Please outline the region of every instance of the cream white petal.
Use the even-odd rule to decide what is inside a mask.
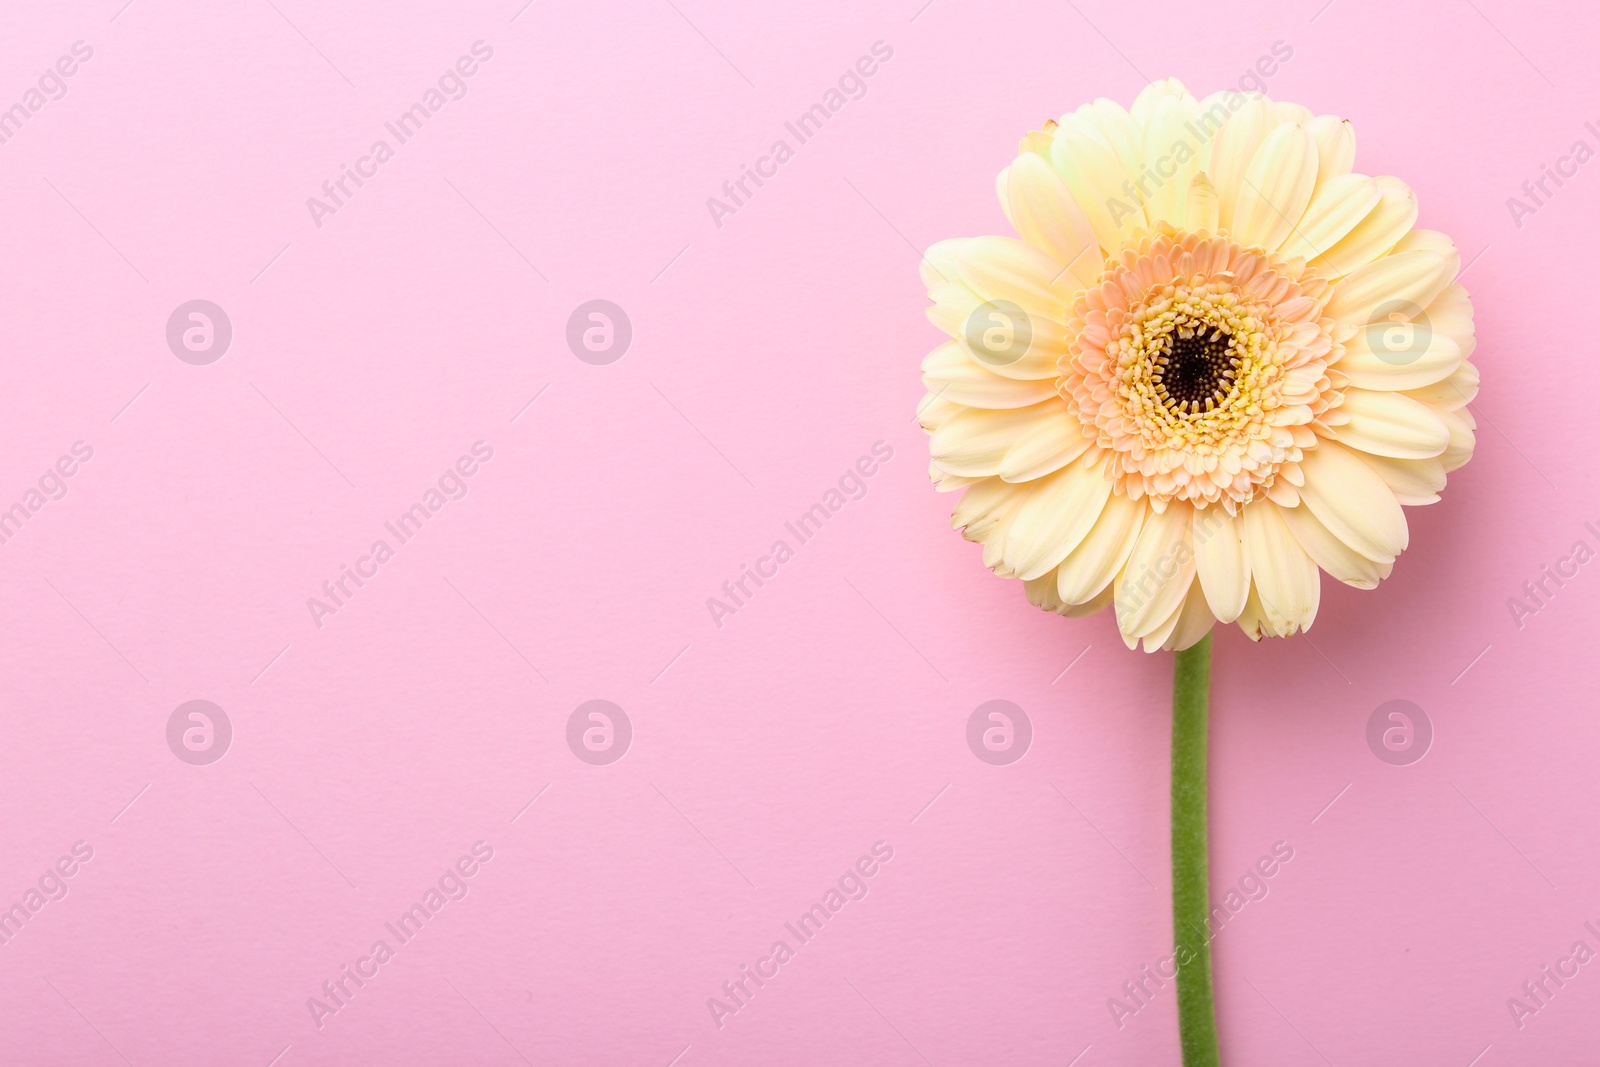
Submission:
[[[1403,511],[1391,490],[1359,454],[1335,442],[1325,440],[1304,454],[1300,464],[1307,482],[1300,492],[1304,503],[1328,530],[1358,553],[1378,563],[1390,563],[1407,546],[1409,533]]]
[[[1470,358],[1475,348],[1475,329],[1472,303],[1464,287],[1458,282],[1449,285],[1424,308],[1424,319],[1433,330],[1450,336],[1459,346],[1463,359]]]
[[[1051,314],[1071,304],[1077,292],[1060,278],[1062,265],[1038,249],[1021,240],[995,236],[969,239],[959,252],[958,261],[961,278],[975,292],[987,300],[1011,300],[1031,313]]]
[[[1160,647],[1166,650],[1181,651],[1199,642],[1211,629],[1215,622],[1232,620],[1219,620],[1214,617],[1197,581],[1186,595],[1176,623],[1169,635],[1163,640]],[[1149,649],[1148,638],[1145,646]]]
[[[1244,243],[1271,251],[1278,249],[1289,236],[1310,202],[1317,175],[1317,144],[1303,128],[1290,123],[1280,123],[1266,136],[1245,171],[1235,205],[1232,224],[1232,234]]]
[[[1440,458],[1446,472],[1457,469],[1471,458],[1475,445],[1475,421],[1468,407],[1453,411],[1435,411],[1450,431],[1450,442]]]
[[[1217,506],[1194,510],[1193,542],[1199,583],[1210,609],[1217,619],[1225,623],[1234,621],[1243,609],[1249,592],[1250,572],[1244,547],[1239,519]]]
[[[1186,503],[1172,502],[1161,512],[1148,515],[1128,561],[1116,582],[1115,603],[1119,628],[1125,636],[1139,637],[1149,633],[1173,615],[1194,577],[1195,563],[1191,539],[1192,507]]]
[[[971,306],[954,335],[955,342],[970,359],[998,376],[1026,381],[1053,380],[1059,375],[1059,362],[1067,350],[1066,328],[1058,321],[1030,311],[1014,302],[1002,298],[992,301],[979,301]],[[959,309],[959,304],[942,303],[940,326]]]
[[[1360,589],[1375,589],[1384,574],[1383,565],[1370,560],[1356,552],[1327,529],[1305,505],[1281,510],[1280,514],[1296,540],[1315,564],[1339,581]]]
[[[1387,255],[1354,271],[1334,286],[1324,313],[1340,322],[1355,326],[1385,321],[1389,308],[1406,306],[1423,307],[1442,291],[1454,276],[1455,263],[1448,257],[1426,248]]]
[[[996,175],[996,194],[1003,212],[1011,226],[1020,232],[1011,204],[1011,199],[1009,193],[1009,180],[1011,167],[1007,166]]]
[[[1296,103],[1284,101],[1273,101],[1274,115],[1278,123],[1291,123],[1298,126],[1306,126],[1313,120],[1314,114],[1308,107]]]
[[[1276,122],[1271,102],[1265,97],[1252,94],[1225,121],[1214,137],[1207,173],[1219,196],[1220,225],[1224,228],[1232,228],[1234,209],[1243,186],[1243,178],[1260,145]]]
[[[956,415],[966,410],[966,405],[957,403],[947,398],[930,394],[924,398],[917,408],[916,417],[921,428],[930,433],[936,430]]]
[[[1097,138],[1109,147],[1124,169],[1130,172],[1137,167],[1139,146],[1139,128],[1129,111],[1115,101],[1102,97],[1078,108],[1071,120],[1063,116],[1062,124],[1074,130],[1079,122],[1092,130]]]
[[[1007,451],[997,472],[1003,480],[1015,483],[1031,481],[1057,470],[1083,454],[1093,442],[1064,401],[1058,418],[1039,423],[1019,438]]]
[[[1064,603],[1074,604],[1087,602],[1104,591],[1123,568],[1150,509],[1144,501],[1135,501],[1119,493],[1109,496],[1097,523],[1065,559],[1057,570],[1058,592]]]
[[[1197,106],[1197,102],[1180,80],[1174,77],[1153,81],[1139,93],[1129,111],[1135,127],[1147,128],[1153,120],[1154,115],[1164,101],[1183,105],[1185,112]]]
[[[1216,232],[1220,225],[1220,198],[1205,172],[1195,173],[1191,180],[1186,197],[1185,216],[1189,226],[1196,231]]]
[[[1311,261],[1310,265],[1324,277],[1337,278],[1350,273],[1385,254],[1411,229],[1417,219],[1418,209],[1415,193],[1403,182],[1390,176],[1380,176],[1374,179],[1380,190],[1380,199],[1366,217],[1324,253]]]
[[[1381,197],[1380,189],[1372,178],[1357,174],[1344,174],[1318,184],[1294,229],[1280,247],[1285,254],[1311,260],[1328,250],[1370,213]]]
[[[963,530],[967,540],[982,541],[999,523],[1007,521],[1021,501],[1022,494],[1013,486],[997,478],[981,479],[971,485],[958,501],[952,516],[952,529]]]
[[[1126,648],[1130,651],[1134,651],[1138,649],[1140,637],[1131,635],[1119,629],[1119,634]],[[1174,625],[1175,625],[1176,610],[1171,617]],[[1113,606],[1115,602],[1113,599]]]
[[[1348,419],[1335,430],[1336,440],[1362,452],[1399,459],[1421,459],[1440,455],[1449,443],[1449,430],[1438,415],[1427,406],[1403,394],[1362,389],[1348,389],[1339,411]]]
[[[965,406],[996,409],[1012,409],[1036,404],[1058,395],[1054,381],[1048,378],[1016,379],[995,374],[971,358],[958,343],[951,341],[933,350],[922,362],[923,381],[930,395]]]
[[[1024,239],[1051,256],[1079,288],[1085,288],[1093,284],[1100,273],[1103,259],[1094,230],[1085,214],[1052,166],[1038,155],[1026,154],[1019,157],[1007,171],[1006,199],[1010,202],[1011,220]]]
[[[1314,117],[1305,127],[1317,142],[1319,170],[1318,181],[1320,185],[1340,176],[1350,173],[1354,165],[1356,144],[1353,126],[1350,122],[1333,115],[1322,115]]]
[[[919,264],[919,269],[924,286],[930,289],[938,284],[959,279],[958,259],[960,251],[970,238],[953,238],[937,242],[926,250]]]
[[[1058,375],[1058,361],[1066,350],[1066,328],[1059,320],[1003,297],[990,301],[961,280],[933,284],[928,295],[933,302],[925,311],[930,323],[953,338],[971,360],[998,376],[1022,380],[1053,379]]]
[[[1165,222],[1180,228],[1195,226],[1187,217],[1190,184],[1202,168],[1203,161],[1193,133],[1192,108],[1186,107],[1182,97],[1165,96],[1153,106],[1143,132],[1141,182],[1146,190],[1146,215],[1154,222]]]
[[[1444,411],[1457,411],[1476,399],[1479,385],[1479,372],[1477,367],[1469,362],[1462,361],[1453,373],[1441,381],[1419,388],[1407,390],[1407,395],[1436,409]]]
[[[1279,636],[1270,629],[1260,597],[1253,584],[1244,610],[1236,621],[1240,628],[1252,641],[1260,641],[1263,636]]]
[[[1358,388],[1395,391],[1416,389],[1447,379],[1461,364],[1460,348],[1450,336],[1421,324],[1402,320],[1374,324],[1360,329],[1344,345],[1344,353],[1333,366],[1348,378],[1350,385]]]
[[[1038,577],[1055,568],[1079,544],[1101,514],[1111,490],[1111,483],[1098,466],[1087,467],[1077,462],[1032,483],[1007,529],[1003,554],[1006,564],[1023,580]]]
[[[967,348],[968,354],[990,370],[1005,376],[1022,378],[1053,377],[1055,363],[1066,350],[1065,326],[1047,310],[1027,307],[1002,297],[990,301],[963,281],[938,282],[927,290],[932,304],[924,311],[932,324]],[[989,329],[1002,331],[993,337],[988,334]]]
[[[928,287],[928,295],[932,303],[924,312],[933,325],[951,337],[958,337],[962,335],[973,312],[984,303],[984,299],[963,282],[958,279],[949,281],[936,281]]]
[[[1240,526],[1250,569],[1251,579],[1273,633],[1281,636],[1310,628],[1319,603],[1320,585],[1318,568],[1292,534],[1282,515],[1283,509],[1269,501],[1256,501],[1244,507],[1240,514]]]
[[[1056,593],[1054,577],[1054,573],[1050,572],[1040,577],[1024,581],[1024,591],[1029,602],[1035,606],[1044,610],[1059,613],[1066,607]]]
[[[1099,613],[1112,604],[1114,593],[1114,586],[1109,582],[1102,591],[1090,600],[1080,604],[1074,604],[1066,603],[1058,612],[1067,618],[1085,618]]]
[[[987,480],[983,478],[952,475],[940,469],[937,465],[930,462],[929,467],[929,477],[937,492],[952,492],[962,490]]]
[[[1378,456],[1364,456],[1364,460],[1388,485],[1402,505],[1413,506],[1430,504],[1439,501],[1438,493],[1446,485],[1446,476],[1442,460],[1438,458],[1410,459],[1394,459]]]
[[[1016,509],[1012,508],[1004,514],[999,516],[990,532],[981,538],[970,537],[967,539],[980,541],[982,546],[982,563],[999,577],[1013,579],[1017,577],[1016,573],[1004,560],[1003,554],[1005,532],[1014,518]]]
[[[1146,654],[1161,650],[1177,627],[1182,617],[1184,605],[1188,600],[1187,596],[1178,602],[1166,618],[1142,635],[1143,648]],[[1142,638],[1123,633],[1123,641],[1130,651],[1136,648]]]
[[[1018,154],[1034,154],[1039,155],[1048,161],[1057,126],[1056,122],[1050,121],[1041,129],[1030,131],[1019,140]]]
[[[1390,254],[1397,254],[1409,251],[1428,250],[1454,260],[1453,268],[1449,272],[1452,279],[1459,273],[1459,251],[1452,240],[1445,234],[1439,231],[1422,228],[1414,228],[1404,235],[1390,250]]]
[[[957,341],[977,364],[1002,377],[1021,379],[1056,378],[1058,362],[1066,350],[1066,331],[1058,317],[1072,300],[1071,288],[1055,279],[1062,272],[1047,255],[1016,239],[997,237],[966,239],[953,249],[939,249],[939,268],[957,276],[943,281],[935,274],[927,292],[933,303],[925,310],[930,322]]]
[[[1123,185],[1132,175],[1113,150],[1098,138],[1064,125],[1058,131],[1052,147],[1051,162],[1095,232],[1099,243],[1105,249],[1120,249],[1124,236],[1146,225],[1142,202],[1129,196]]]
[[[973,477],[998,475],[1003,457],[1014,444],[1037,426],[1060,419],[1066,410],[1065,402],[1056,398],[1024,409],[1000,410],[965,408],[955,413],[931,432],[930,445],[931,458],[942,469],[952,474]]]

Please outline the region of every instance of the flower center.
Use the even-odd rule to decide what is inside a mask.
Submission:
[[[1162,404],[1174,413],[1209,411],[1224,400],[1240,367],[1240,359],[1232,353],[1232,338],[1216,327],[1209,334],[1184,327],[1177,336],[1167,335],[1166,354],[1157,358],[1157,368],[1152,378]]]
[[[1313,442],[1313,422],[1343,399],[1329,366],[1335,354],[1331,320],[1322,317],[1327,284],[1299,262],[1284,261],[1221,236],[1165,230],[1138,239],[1107,265],[1098,283],[1079,294],[1067,326],[1068,345],[1057,386],[1087,434],[1112,454],[1110,472],[1116,489],[1134,499],[1149,498],[1158,511],[1173,500],[1222,505],[1230,511],[1273,489],[1281,471],[1293,488],[1303,448]]]

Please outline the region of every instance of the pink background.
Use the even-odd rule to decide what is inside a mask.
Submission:
[[[942,237],[1006,231],[992,187],[1022,132],[1099,94],[1129,103],[1148,78],[1179,75],[1198,93],[1231,86],[1279,40],[1293,49],[1269,91],[1356,122],[1360,170],[1404,176],[1421,195],[1423,222],[1456,238],[1478,310],[1479,451],[1436,506],[1412,512],[1413,548],[1376,593],[1330,586],[1312,635],[1255,647],[1230,627],[1215,646],[1212,817],[1216,893],[1282,840],[1295,855],[1214,943],[1223,1050],[1229,1064],[1579,1064],[1594,1055],[1600,963],[1589,964],[1519,1031],[1506,1001],[1600,922],[1594,659],[1600,569],[1590,565],[1518,629],[1506,601],[1591,532],[1596,363],[1591,244],[1600,215],[1600,162],[1591,163],[1518,227],[1505,203],[1600,120],[1594,8],[1487,1],[1252,4],[711,2],[382,4],[97,2],[12,6],[0,19],[0,108],[82,39],[94,55],[0,150],[5,232],[0,268],[0,509],[12,505],[78,440],[95,454],[0,551],[7,652],[0,659],[0,907],[10,907],[80,840],[94,856],[0,951],[0,1061],[9,1064],[960,1064],[1143,1065],[1177,1062],[1171,985],[1118,1028],[1107,1001],[1170,945],[1166,804],[1170,657],[1125,652],[1107,616],[1073,623],[1035,610],[947,527],[951,501],[928,486],[916,364],[938,338],[923,318],[916,251]],[[306,202],[480,39],[494,58],[335,215],[314,226]],[[705,604],[880,440],[894,450],[868,486],[719,629]],[[305,605],[479,439],[495,457],[320,629]],[[880,40],[894,56],[737,214],[715,225],[705,203]],[[306,1005],[480,839],[494,858],[320,1030]],[[894,858],[721,1029],[706,1006],[879,840]],[[988,766],[966,746],[967,717],[992,698],[1025,708],[1036,736],[1020,763]],[[1390,767],[1364,741],[1373,709],[1400,698],[1424,708],[1436,735],[1423,761]],[[635,734],[625,759],[592,767],[566,745],[568,715],[596,697],[625,708]],[[620,362],[590,366],[566,347],[567,316],[596,297],[626,309],[634,341]],[[226,309],[233,345],[208,367],[179,361],[163,335],[174,307],[200,297]],[[193,698],[221,705],[235,733],[222,760],[194,767],[167,748],[168,716]]]

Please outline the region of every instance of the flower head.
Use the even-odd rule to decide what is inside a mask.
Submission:
[[[1254,639],[1309,629],[1318,607],[1321,571],[1358,588],[1376,587],[1408,542],[1403,506],[1435,502],[1449,472],[1471,458],[1475,425],[1467,407],[1477,390],[1471,303],[1456,279],[1460,258],[1448,236],[1415,228],[1417,200],[1399,179],[1354,173],[1354,133],[1348,122],[1254,94],[1229,92],[1198,100],[1171,79],[1147,87],[1129,111],[1103,98],[1023,137],[1019,156],[998,177],[1001,205],[1022,239],[993,236],[939,242],[923,260],[932,321],[953,338],[925,358],[922,422],[931,435],[932,477],[941,490],[965,490],[953,520],[999,575],[1022,579],[1033,604],[1074,617],[1112,605],[1125,642],[1147,648],[1188,648],[1218,621],[1236,622]]]

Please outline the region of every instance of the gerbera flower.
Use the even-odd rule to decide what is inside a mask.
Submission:
[[[1230,91],[1199,100],[1171,79],[1147,87],[1129,111],[1103,98],[1028,134],[997,182],[1001,205],[1021,238],[993,236],[943,241],[929,249],[922,266],[932,321],[952,338],[924,359],[923,427],[931,433],[932,477],[940,490],[965,490],[952,519],[997,574],[1022,580],[1034,605],[1074,617],[1112,606],[1128,647],[1187,649],[1219,622],[1237,622],[1253,640],[1310,628],[1319,603],[1320,571],[1357,588],[1375,588],[1408,543],[1403,505],[1430,504],[1474,448],[1473,308],[1457,277],[1460,254],[1444,233],[1416,228],[1417,199],[1403,181],[1354,173],[1355,140],[1350,122],[1257,95]]]

